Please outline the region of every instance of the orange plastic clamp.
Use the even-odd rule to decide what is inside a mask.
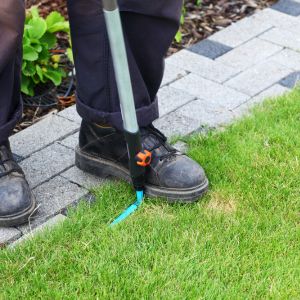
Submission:
[[[151,152],[150,152],[147,150],[142,150],[144,151],[140,152],[136,155],[137,159],[137,165],[144,167],[149,166],[151,162],[152,156]]]

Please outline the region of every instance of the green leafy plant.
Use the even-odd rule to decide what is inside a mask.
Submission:
[[[51,50],[57,46],[57,40],[56,33],[61,32],[65,32],[69,34],[70,31],[69,24],[59,12],[53,12],[48,15],[46,19],[40,17],[37,7],[33,7],[27,11],[23,39],[23,52],[22,75],[21,91],[25,94],[30,96],[34,96],[34,89],[36,85],[51,82],[57,86],[61,84],[62,78],[66,76],[66,74],[60,63],[61,54],[52,53]]]
[[[181,26],[184,25],[186,12],[185,1],[184,2],[182,8],[182,10],[180,20],[180,24]],[[175,36],[175,40],[177,43],[181,43],[182,39],[182,34],[181,29],[179,29],[176,34]],[[200,6],[202,0],[195,0],[195,4],[196,6]]]

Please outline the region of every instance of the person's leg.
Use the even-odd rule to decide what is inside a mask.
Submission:
[[[17,122],[22,114],[22,104],[20,94],[20,79],[22,38],[24,18],[24,0],[1,0],[0,3],[0,92],[0,144],[7,140]]]
[[[9,145],[8,138],[22,113],[22,106],[20,96],[20,81],[21,59],[22,38],[24,19],[24,0],[1,0],[0,3],[0,226],[14,226],[26,222],[35,209],[35,202],[22,170],[14,160]]]
[[[168,145],[163,134],[152,126],[152,121],[158,117],[158,112],[156,95],[162,80],[164,64],[164,56],[178,28],[181,8],[181,0],[120,0],[119,2],[136,107],[143,148],[152,152],[152,162],[146,170],[146,182],[145,191],[148,195],[165,197],[172,201],[193,202],[206,191],[208,186],[208,181],[203,170],[198,164]],[[77,101],[78,111],[83,118],[79,138],[79,146],[76,150],[76,165],[81,169],[98,176],[113,176],[129,180],[128,157],[126,144],[122,130],[122,121],[113,68],[100,0],[69,0],[70,17],[76,70],[78,82]]]
[[[163,60],[169,46],[178,28],[182,0],[146,0],[142,1],[123,0],[119,2],[125,37],[130,70],[139,126],[146,126],[159,116],[156,95],[162,79],[164,64]],[[114,76],[113,67],[101,4],[101,0],[68,0],[68,5],[77,78],[77,108],[80,115],[86,120],[92,122],[109,124],[121,130],[122,125],[118,95]]]

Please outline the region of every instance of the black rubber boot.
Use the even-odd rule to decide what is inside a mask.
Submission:
[[[36,206],[34,198],[20,166],[14,161],[8,141],[7,143],[0,145],[0,227],[7,227],[20,225],[28,221],[29,216],[34,212]]]
[[[166,137],[159,131],[151,125],[141,129],[142,142],[144,149],[148,150],[152,152],[152,161],[149,167],[146,168],[146,194],[152,196],[159,196],[168,198],[168,201],[195,202],[208,188],[208,181],[203,170],[199,164],[181,153],[166,143]],[[111,127],[103,127],[83,121],[81,125],[79,140],[79,145],[76,149],[76,166],[86,172],[102,177],[111,176],[120,178],[130,181],[130,176],[128,166],[128,157],[126,144],[123,133]]]

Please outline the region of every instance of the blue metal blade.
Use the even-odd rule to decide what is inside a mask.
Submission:
[[[117,217],[110,225],[110,227],[111,227],[119,223],[124,220],[129,216],[136,210],[138,209],[138,208],[142,203],[144,196],[144,192],[142,191],[137,191],[136,194],[137,200],[132,204]]]

